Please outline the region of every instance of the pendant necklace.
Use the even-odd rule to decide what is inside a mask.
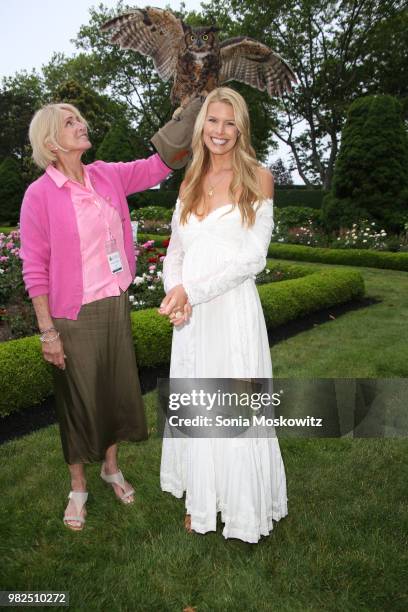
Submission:
[[[215,188],[221,183],[224,177],[223,175],[220,180],[214,185],[210,183],[210,180],[208,180],[208,189],[207,193],[210,198],[212,198],[213,197],[215,192]]]

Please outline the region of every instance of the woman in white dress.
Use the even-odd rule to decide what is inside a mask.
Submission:
[[[226,87],[213,90],[206,99],[196,121],[193,137],[193,158],[181,187],[172,222],[172,233],[163,268],[163,276],[166,295],[159,312],[168,316],[174,325],[170,372],[170,378],[272,378],[272,367],[265,321],[254,279],[256,274],[263,270],[273,227],[273,177],[269,171],[258,164],[250,140],[250,128],[247,106],[241,95]],[[201,533],[216,530],[217,511],[221,511],[224,537],[255,543],[273,529],[273,522],[287,515],[286,478],[277,437],[223,439],[219,438],[181,438],[164,437],[161,466],[161,488],[179,498],[186,492],[186,530]]]

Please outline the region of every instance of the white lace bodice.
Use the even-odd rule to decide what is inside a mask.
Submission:
[[[273,219],[273,199],[265,199],[257,207],[255,224],[249,228],[242,224],[239,208],[231,204],[226,204],[215,209],[201,221],[192,213],[186,224],[180,225],[181,202],[178,198],[171,224],[172,234],[163,267],[163,279],[166,293],[179,283],[183,285],[193,306],[210,300],[235,287],[248,279],[253,279],[265,267],[267,252],[274,224]]]

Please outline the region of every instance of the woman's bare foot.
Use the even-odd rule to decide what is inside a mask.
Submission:
[[[184,520],[184,526],[186,530],[188,533],[192,533],[191,522],[191,515],[187,514],[186,513]]]

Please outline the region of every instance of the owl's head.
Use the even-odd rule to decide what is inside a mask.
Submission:
[[[215,26],[203,27],[197,27],[193,28],[183,22],[184,35],[186,47],[191,52],[201,53],[214,48],[218,45],[218,40],[217,33],[220,29]]]

